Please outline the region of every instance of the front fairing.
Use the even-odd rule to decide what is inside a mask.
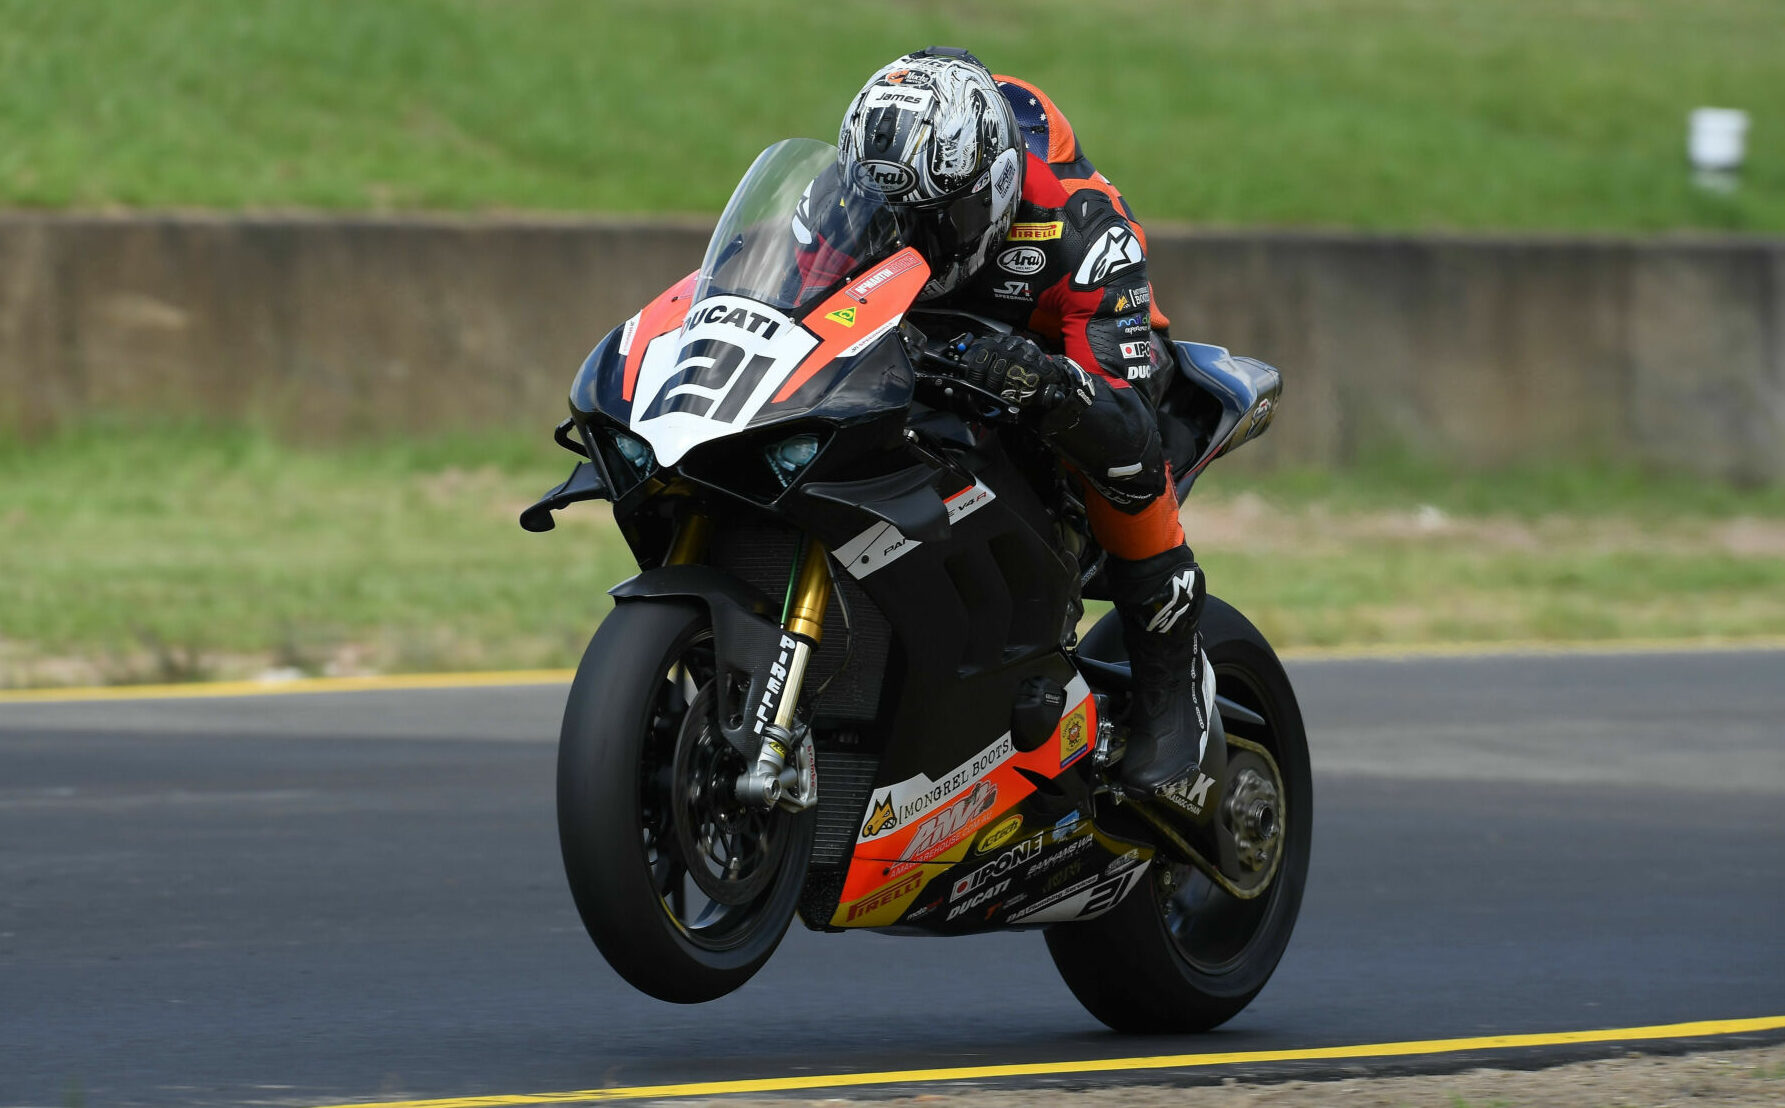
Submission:
[[[606,417],[649,446],[657,465],[678,466],[711,444],[775,426],[813,420],[852,422],[910,405],[914,376],[899,344],[898,324],[929,276],[923,258],[885,235],[876,198],[835,191],[835,148],[809,140],[789,140],[766,150],[743,180],[719,222],[701,269],[671,288],[596,348],[573,383],[571,402],[577,412]],[[811,217],[814,193],[823,196],[825,219]]]

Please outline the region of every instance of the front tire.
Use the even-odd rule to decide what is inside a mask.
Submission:
[[[638,989],[665,1002],[699,1003],[725,995],[748,981],[773,953],[793,916],[811,847],[813,824],[810,814],[743,811],[715,787],[743,768],[743,761],[709,723],[715,669],[711,626],[705,610],[685,603],[641,601],[621,604],[602,624],[583,656],[568,699],[560,739],[557,788],[560,842],[568,881],[585,928],[613,969]],[[677,782],[677,770],[699,780]]]
[[[1156,862],[1148,879],[1113,910],[1095,920],[1054,926],[1045,933],[1049,951],[1072,993],[1095,1017],[1116,1031],[1131,1033],[1200,1032],[1218,1026],[1240,1012],[1266,984],[1288,944],[1299,910],[1311,852],[1312,784],[1305,730],[1289,679],[1267,641],[1239,611],[1210,596],[1202,618],[1203,645],[1216,675],[1218,693],[1265,718],[1264,728],[1230,724],[1228,730],[1268,750],[1282,777],[1282,859],[1268,889],[1253,900],[1234,898],[1191,867]],[[1122,660],[1119,632],[1099,626],[1084,641],[1102,660]]]

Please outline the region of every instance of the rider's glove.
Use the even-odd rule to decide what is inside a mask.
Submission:
[[[1051,355],[1031,340],[1015,334],[994,334],[976,338],[962,356],[962,378],[972,385],[1002,397],[1012,405],[1038,415],[1042,430],[1050,432],[1064,430],[1074,425],[1096,397],[1092,377],[1068,357]]]

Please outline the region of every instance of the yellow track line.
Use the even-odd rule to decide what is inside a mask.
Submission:
[[[1282,659],[1296,661],[1336,661],[1378,659],[1420,659],[1516,656],[1573,656],[1666,653],[1717,653],[1785,650],[1785,636],[1760,636],[1743,638],[1705,639],[1536,640],[1511,640],[1492,642],[1384,643],[1331,647],[1289,647],[1277,651]]]
[[[0,704],[167,699],[198,699],[339,692],[441,689],[556,684],[568,684],[575,672],[569,668],[292,679],[0,690]],[[1785,635],[1742,639],[1712,640],[1641,639],[1561,641],[1526,640],[1478,643],[1376,644],[1333,648],[1293,647],[1278,651],[1288,661],[1326,661],[1531,656],[1609,656],[1652,653],[1708,653],[1754,651],[1785,651]]]
[[[1173,1070],[1224,1065],[1430,1055],[1461,1052],[1666,1039],[1685,1039],[1785,1029],[1785,1015],[1752,1019],[1706,1021],[1616,1029],[1496,1036],[1264,1051],[1154,1056],[1047,1063],[978,1066],[611,1088],[546,1093],[514,1094],[332,1105],[325,1108],[508,1108],[514,1106],[788,1091],[1073,1074]]]

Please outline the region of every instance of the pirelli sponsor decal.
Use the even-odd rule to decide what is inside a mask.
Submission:
[[[1008,241],[1041,241],[1056,240],[1062,237],[1064,225],[1063,220],[1049,222],[1025,222],[1013,223],[1006,237]]]
[[[888,925],[895,922],[928,880],[928,874],[920,870],[889,884],[846,906],[840,906],[833,918],[833,925],[867,927]]]

